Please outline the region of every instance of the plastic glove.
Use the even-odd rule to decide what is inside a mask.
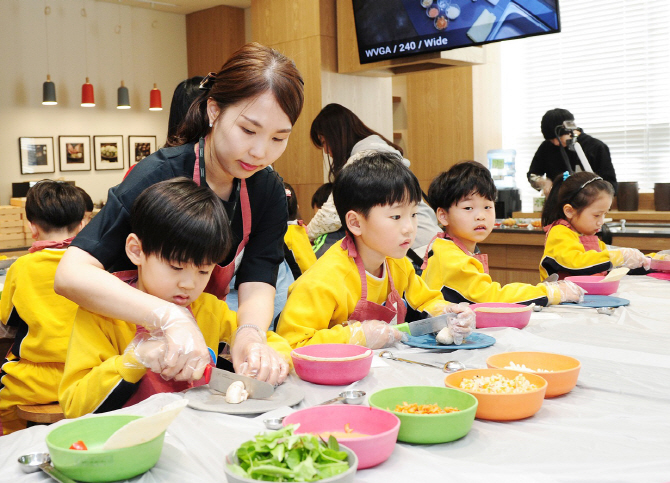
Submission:
[[[542,282],[546,285],[550,306],[564,302],[573,302],[578,303],[583,302],[585,293],[584,289],[572,282],[565,280],[553,282]]]
[[[639,250],[632,248],[621,247],[610,251],[610,258],[615,267],[623,266],[632,269],[643,267],[645,264],[645,255]]]
[[[447,327],[449,328],[453,337],[455,345],[461,345],[464,339],[473,332],[472,331],[476,326],[476,315],[469,306],[469,304],[463,302],[458,304],[450,304],[448,307],[447,312],[455,313],[457,316],[449,319]]]
[[[124,352],[123,356],[123,365],[130,369],[139,369],[146,368],[156,373],[161,373],[163,369],[162,364],[167,348],[167,342],[165,338],[155,337],[147,332],[142,331],[137,333],[134,339],[129,343]]]
[[[158,363],[162,369],[161,374],[166,381],[171,379],[193,381],[202,378],[205,367],[209,364],[210,360],[207,346],[194,318],[188,309],[170,303],[153,310],[145,319],[145,326],[152,336],[159,339],[163,337],[168,345],[161,361],[150,361],[151,367]],[[159,354],[154,351],[150,356]]]
[[[266,334],[259,329],[246,324],[237,330],[231,342],[231,354],[234,368],[236,373],[276,385],[283,383],[288,375],[290,366],[283,356],[267,345]]]
[[[363,345],[371,349],[378,349],[392,346],[397,342],[402,341],[407,339],[407,335],[396,329],[394,326],[380,320],[370,320],[362,322],[352,321],[347,321],[351,331],[350,344]]]

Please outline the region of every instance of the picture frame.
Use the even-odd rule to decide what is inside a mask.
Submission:
[[[129,156],[128,154],[129,166],[136,164],[150,154],[156,151],[157,148],[156,143],[156,136],[128,136]]]
[[[53,137],[19,137],[19,147],[21,174],[50,173],[55,173],[54,150]]]
[[[104,136],[94,136],[94,142],[95,170],[120,170],[125,168],[123,142],[123,135],[106,135]]]
[[[91,151],[90,136],[59,136],[59,152],[60,172],[73,171],[91,171]]]

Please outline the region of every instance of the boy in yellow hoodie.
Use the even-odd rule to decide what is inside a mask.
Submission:
[[[27,194],[26,213],[34,240],[29,253],[17,259],[8,270],[0,303],[0,319],[3,324],[17,328],[16,338],[4,361],[0,375],[0,418],[4,434],[25,428],[28,422],[19,418],[16,412],[17,405],[35,405],[52,403],[58,401],[58,388],[62,378],[68,343],[77,305],[54,292],[54,277],[57,266],[71,241],[84,225],[85,201],[75,186],[57,181],[43,180],[31,187]]]
[[[166,301],[192,313],[209,348],[218,354],[222,342],[233,344],[239,330],[250,330],[250,326],[237,326],[236,315],[225,303],[214,296],[203,292],[217,261],[223,259],[230,246],[231,237],[228,220],[223,205],[212,191],[186,178],[176,178],[155,184],[145,190],[133,204],[130,221],[132,231],[126,241],[126,254],[137,267],[137,271],[117,273],[119,277],[143,291]],[[148,332],[142,327],[79,308],[74,322],[63,379],[57,396],[67,418],[74,418],[92,412],[103,413],[136,403],[155,393],[180,391],[192,386],[185,381],[163,380],[159,375],[165,368],[148,361],[162,361],[167,344],[163,335]],[[290,350],[287,342],[272,332],[267,332],[268,344],[288,359]],[[183,375],[183,379],[199,379],[200,375]],[[277,381],[281,375],[276,374],[267,381]]]
[[[289,289],[289,296],[278,322],[277,331],[293,347],[322,343],[348,343],[362,345],[375,349],[390,345],[403,338],[395,324],[445,312],[459,313],[452,323],[451,330],[462,336],[470,332],[474,324],[474,314],[469,308],[445,302],[439,291],[429,289],[416,273],[406,254],[413,243],[417,228],[417,207],[421,197],[421,190],[417,179],[394,153],[370,151],[360,159],[347,165],[338,175],[333,186],[334,203],[343,226],[347,229],[346,237],[334,245],[305,273]]]
[[[447,301],[476,303],[491,302],[500,302],[528,304],[533,303],[544,306],[567,301],[576,302],[583,296],[583,291],[576,285],[567,281],[544,283],[533,285],[522,283],[511,283],[503,286],[493,281],[488,273],[488,257],[480,252],[476,244],[484,241],[492,231],[495,219],[494,201],[496,196],[496,189],[489,170],[479,163],[472,161],[466,161],[457,164],[447,171],[440,174],[431,183],[428,193],[428,201],[436,212],[438,220],[444,227],[444,232],[439,234],[429,246],[424,261],[422,277],[430,288],[440,290]]]

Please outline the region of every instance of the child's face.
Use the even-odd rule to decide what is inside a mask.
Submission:
[[[470,194],[451,206],[448,210],[438,209],[438,219],[445,227],[445,231],[450,235],[456,237],[461,240],[470,251],[474,251],[476,244],[485,240],[492,230],[495,222],[495,207],[494,202],[485,198],[478,194]]]
[[[575,230],[584,235],[595,235],[601,228],[604,223],[605,217],[611,206],[612,202],[612,196],[606,193],[600,193],[593,203],[584,208],[580,213],[576,213],[571,205],[564,205],[564,212],[567,219],[571,224]]]
[[[360,230],[360,237],[357,239],[365,245],[365,251],[373,254],[382,260],[386,257],[397,258],[404,258],[415,239],[417,228],[417,203],[397,203],[393,205],[374,206],[366,217],[359,216]]]
[[[141,254],[141,262],[138,266],[138,288],[143,291],[167,301],[184,307],[189,305],[200,296],[207,284],[215,264],[197,267],[191,263],[182,264],[166,261],[154,255],[145,256]]]

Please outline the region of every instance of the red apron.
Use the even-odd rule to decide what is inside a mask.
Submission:
[[[141,379],[135,392],[123,407],[127,407],[138,403],[157,393],[167,393],[180,392],[204,384],[204,377],[199,381],[192,383],[185,381],[164,380],[160,375],[149,370],[145,374]],[[123,281],[134,287],[136,286],[137,278],[137,270],[128,270],[126,271],[116,272],[113,274]],[[137,326],[136,333],[148,332],[143,326]]]
[[[599,242],[599,238],[595,235],[580,235],[579,240],[586,251],[592,250],[598,252],[602,252]],[[545,241],[551,228],[557,225],[563,225],[576,232],[576,231],[568,221],[563,219],[560,219],[543,228],[546,234]],[[560,281],[566,277],[571,275],[565,272],[559,272],[558,274]],[[604,275],[608,272],[602,272],[593,275]]]
[[[47,248],[58,249],[67,248],[71,243],[74,239],[74,237],[71,237],[64,240],[58,241],[45,240],[41,241],[34,241],[29,249],[29,253],[34,253],[42,250]]]
[[[390,271],[387,265],[385,269],[388,276],[390,287],[390,291],[385,302],[385,306],[367,300],[367,282],[366,273],[363,262],[358,254],[354,242],[347,233],[341,244],[341,248],[348,251],[348,255],[353,258],[358,269],[361,282],[361,298],[357,303],[353,312],[348,319],[361,322],[369,320],[380,320],[395,325],[404,322],[407,311],[405,304],[402,298],[395,288]]]
[[[213,271],[208,284],[204,291],[214,295],[221,300],[225,299],[230,290],[229,285],[238,268],[243,256],[244,248],[248,242],[252,223],[251,212],[246,183],[243,178],[240,182],[239,199],[241,204],[241,208],[243,225],[243,237],[237,249],[235,257],[229,264],[224,267],[216,265]],[[200,187],[201,181],[201,171],[204,175],[204,163],[202,171],[200,168],[200,162],[199,145],[194,146],[196,158],[193,175],[193,179]]]
[[[422,271],[426,269],[431,247],[434,242],[436,238],[446,239],[450,240],[467,255],[472,257],[476,259],[482,263],[484,272],[488,274],[489,273],[488,258],[488,254],[478,253],[471,253],[458,238],[454,237],[450,237],[446,232],[440,232],[432,239],[428,247],[424,256],[423,263],[421,267]]]

